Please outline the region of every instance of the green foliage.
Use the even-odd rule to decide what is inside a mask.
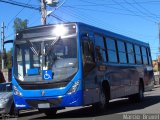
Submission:
[[[23,29],[27,28],[28,20],[27,19],[23,20],[19,18],[16,18],[14,21],[14,26],[13,27],[15,32],[17,32]]]
[[[7,53],[5,49],[4,52],[4,57],[3,55],[4,59],[4,66],[7,70],[8,69],[12,67],[12,51],[14,50],[10,49]],[[0,54],[0,62],[2,61],[1,56]],[[2,66],[1,66],[1,62],[0,64],[0,70]]]
[[[6,68],[11,68],[12,66],[12,51],[14,50],[10,49],[6,54],[6,58],[5,63]]]

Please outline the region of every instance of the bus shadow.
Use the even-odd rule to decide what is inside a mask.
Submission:
[[[106,115],[110,115],[118,113],[130,111],[134,110],[138,110],[143,109],[152,105],[156,104],[160,102],[160,96],[146,96],[143,102],[139,103],[134,103],[129,100],[128,99],[115,101],[110,103],[106,111],[100,111],[102,112],[98,111],[92,109],[94,108],[90,107],[80,108],[80,109],[68,111],[66,112],[59,113],[55,116],[51,117],[43,116],[45,117],[34,118],[37,119],[54,119],[71,118],[83,118],[96,117]]]
[[[28,110],[28,112],[20,113],[19,116],[20,117],[30,116],[34,115],[39,114],[39,113],[38,109],[37,111]]]

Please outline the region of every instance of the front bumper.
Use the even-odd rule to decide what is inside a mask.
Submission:
[[[37,108],[38,108],[40,107],[38,106],[43,104],[44,109],[45,108],[57,108],[66,107],[81,106],[82,104],[82,91],[78,91],[74,93],[69,95],[68,94],[63,96],[50,97],[42,96],[44,97],[34,98],[27,98],[14,95],[14,99],[16,108],[21,109]],[[45,106],[46,105],[48,106]]]

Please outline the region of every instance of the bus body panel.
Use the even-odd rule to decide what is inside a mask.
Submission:
[[[17,87],[18,91],[22,93],[22,96],[20,96],[14,95],[14,101],[17,108],[21,109],[34,108],[38,108],[38,103],[46,103],[46,102],[50,103],[50,100],[55,100],[53,99],[60,101],[57,103],[56,100],[54,104],[57,104],[52,107],[57,107],[74,106],[79,106],[83,105],[82,92],[82,81],[80,84],[76,92],[70,95],[66,93],[68,92],[68,91],[76,80],[82,80],[79,77],[81,73],[82,72],[77,72],[80,73],[76,75],[73,79],[66,87],[62,88],[49,89],[33,90],[23,90],[18,84],[14,78],[12,78],[12,81],[13,85]],[[30,104],[28,104],[28,100],[29,102]],[[33,103],[35,103],[35,104],[31,104]],[[43,92],[45,93],[42,93]]]
[[[152,64],[147,66],[147,65],[124,64],[116,63],[99,63],[97,61],[95,68],[86,76],[85,76],[83,80],[84,102],[85,105],[90,104],[97,103],[100,99],[100,91],[102,86],[102,82],[107,80],[109,84],[110,90],[110,99],[118,98],[120,97],[124,97],[136,94],[139,92],[139,85],[141,78],[144,84],[144,91],[147,91],[153,89],[153,82],[154,80]],[[123,41],[127,43],[127,42],[142,46],[149,48],[149,44],[138,41],[124,36],[107,31],[102,30],[91,26],[85,25],[80,23],[79,25],[81,35],[86,34],[92,38],[94,38],[91,40],[95,42],[94,34],[98,34],[105,37],[113,38],[113,39],[118,41],[119,40]],[[107,69],[106,71],[99,71],[98,68],[99,66],[104,65],[105,64],[105,65]],[[82,38],[81,41],[82,43]]]
[[[120,40],[126,42],[142,46],[145,46],[148,50],[149,46],[147,43],[144,43],[124,36],[107,31],[81,23],[73,23],[76,25],[77,31],[77,42],[78,64],[78,70],[76,74],[73,78],[65,87],[59,88],[42,89],[32,90],[24,90],[19,84],[14,77],[12,77],[12,81],[14,86],[16,86],[18,90],[22,93],[23,96],[20,96],[14,95],[14,98],[15,104],[18,109],[33,108],[38,108],[38,104],[45,103],[49,103],[47,102],[53,101],[54,106],[53,104],[51,107],[56,108],[63,107],[88,105],[96,103],[100,101],[100,96],[103,82],[106,81],[108,82],[110,91],[110,99],[111,99],[133,95],[139,92],[139,86],[140,80],[142,80],[144,84],[144,90],[147,91],[152,89],[153,87],[153,72],[152,65],[148,65],[124,64],[117,63],[101,62],[96,61],[96,63],[93,69],[86,75],[84,75],[84,66],[82,42],[82,35],[86,33],[89,35],[91,34],[93,38],[91,41],[95,44],[94,34],[99,34],[103,36],[105,41],[107,36],[108,37],[112,38],[116,41]],[[71,94],[66,94],[77,80],[80,80],[80,84],[76,92]],[[95,56],[97,54],[95,50],[94,52]],[[14,76],[14,70],[13,72],[12,76],[13,74]]]

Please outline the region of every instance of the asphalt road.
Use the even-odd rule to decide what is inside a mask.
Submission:
[[[160,87],[158,87],[150,91],[145,93],[145,98],[143,102],[139,103],[133,103],[127,99],[120,99],[112,101],[110,103],[107,110],[102,112],[103,111],[99,111],[93,110],[92,106],[84,107],[68,108],[64,110],[58,111],[58,113],[56,116],[48,118],[44,113],[40,113],[36,110],[34,111],[22,112],[18,120],[35,120],[46,119],[65,120],[108,120],[131,120],[135,119],[142,120],[147,120],[152,118],[152,119],[156,120],[160,120]]]

